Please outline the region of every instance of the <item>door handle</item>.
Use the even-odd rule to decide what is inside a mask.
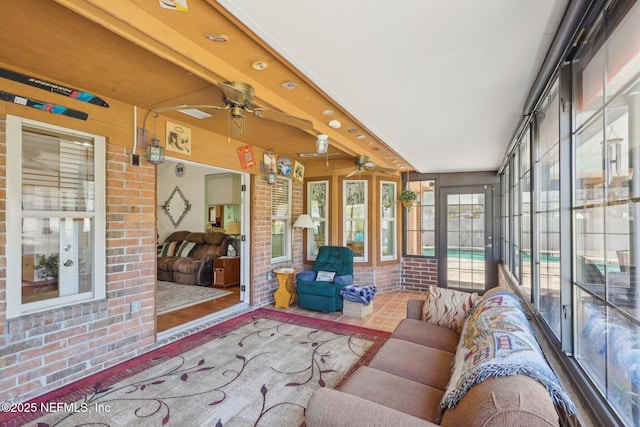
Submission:
[[[488,243],[485,247],[486,248],[492,248],[492,243]]]

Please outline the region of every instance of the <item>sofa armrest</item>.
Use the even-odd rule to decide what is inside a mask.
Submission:
[[[407,313],[406,317],[412,319],[421,320],[422,312],[422,308],[425,300],[421,299],[409,299],[407,303]]]
[[[313,393],[307,405],[305,413],[305,424],[309,427],[319,426],[324,427],[328,426],[337,427],[352,427],[356,426],[377,427],[399,426],[408,427],[433,427],[437,425],[427,421],[358,397],[332,389],[324,388],[318,388]]]

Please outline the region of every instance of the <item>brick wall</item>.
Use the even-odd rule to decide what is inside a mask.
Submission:
[[[107,179],[106,300],[84,303],[6,320],[5,199],[5,170],[6,160],[4,122],[1,122],[0,145],[0,281],[0,333],[0,401],[22,401],[37,396],[126,360],[151,349],[155,341],[154,293],[155,295],[155,167],[145,162],[139,167],[130,167],[128,149],[111,144],[107,144]],[[140,301],[141,309],[137,314],[130,313],[131,301]]]
[[[359,267],[356,262],[354,265],[354,283],[359,284],[375,285],[378,292],[387,292],[401,289],[401,273],[400,264],[392,264],[373,267]]]
[[[408,290],[427,291],[429,285],[437,285],[437,260],[432,258],[420,258],[406,257],[402,259],[401,270],[401,282],[402,288]]]
[[[254,175],[252,179],[254,196],[252,218],[254,227],[252,237],[252,261],[251,304],[259,306],[274,302],[274,293],[278,288],[278,283],[275,276],[270,280],[266,280],[267,273],[280,266],[291,266],[302,269],[303,261],[303,229],[293,229],[292,242],[292,261],[278,264],[271,264],[271,187],[262,176]],[[303,186],[298,181],[292,180],[292,224],[302,212]]]

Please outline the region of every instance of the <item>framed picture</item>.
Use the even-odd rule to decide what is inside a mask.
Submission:
[[[306,167],[297,161],[296,160],[294,164],[293,177],[297,180],[303,183],[305,168]]]
[[[265,174],[270,172],[271,170],[275,172],[277,167],[276,162],[276,156],[274,153],[270,152],[265,152],[263,155],[263,161],[262,165],[264,166],[264,171],[261,172]]]
[[[245,170],[254,167],[256,164],[254,153],[251,145],[246,145],[238,148],[237,150],[242,169]]]
[[[167,151],[171,151],[189,155],[191,154],[191,129],[179,124],[168,121],[166,123],[166,147]]]
[[[286,177],[291,178],[292,174],[292,160],[284,157],[279,156],[277,166],[278,164],[278,173]]]

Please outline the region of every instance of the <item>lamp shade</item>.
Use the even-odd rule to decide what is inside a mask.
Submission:
[[[315,224],[311,218],[308,214],[301,214],[296,220],[294,224],[293,225],[294,228],[315,228]]]
[[[226,229],[227,234],[232,235],[240,235],[241,233],[241,223],[238,221],[230,221]]]

